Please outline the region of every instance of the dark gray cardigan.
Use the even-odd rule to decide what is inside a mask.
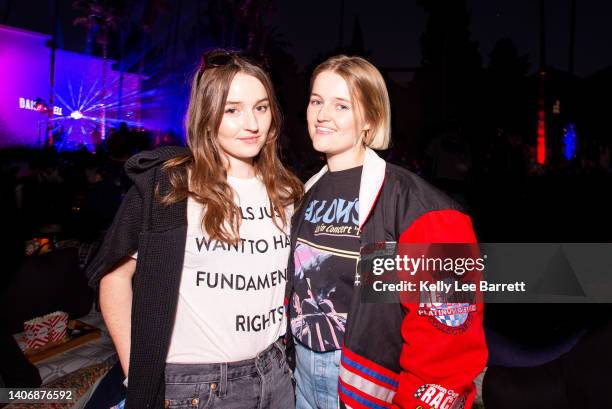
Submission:
[[[185,147],[165,147],[156,150],[143,152],[129,159],[125,166],[127,174],[134,182],[134,186],[129,190],[120,207],[99,251],[87,269],[90,286],[97,289],[101,278],[124,258],[138,250],[138,259],[133,281],[133,297],[131,321],[131,342],[128,390],[126,404],[127,409],[163,408],[165,388],[164,377],[165,364],[175,318],[181,274],[183,265],[187,226],[186,200],[169,206],[163,205],[156,200],[155,187],[159,184],[159,191],[162,195],[168,192],[170,186],[168,178],[161,170],[161,164],[168,159],[189,152]]]

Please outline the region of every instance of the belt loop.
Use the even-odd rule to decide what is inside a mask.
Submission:
[[[282,340],[280,339],[273,344],[280,350],[281,354],[281,358],[279,363],[279,367],[282,367],[286,360],[286,354],[285,347],[282,343]]]
[[[256,363],[257,363],[263,359],[265,355],[268,351],[268,347],[266,350],[258,352],[256,355],[255,359]]]
[[[228,367],[228,363],[221,363],[220,366],[220,377],[218,395],[219,398],[223,398],[226,396],[227,392],[227,385]]]

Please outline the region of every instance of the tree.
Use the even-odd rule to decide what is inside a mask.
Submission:
[[[86,0],[77,0],[73,2],[73,7],[82,11],[84,15],[74,19],[73,24],[83,26],[90,32],[93,31],[97,33],[96,38],[96,42],[102,46],[103,65],[101,82],[102,92],[101,91],[102,104],[104,104],[104,99],[106,95],[106,82],[108,51],[109,37],[110,31],[116,28],[120,19],[121,13],[124,9],[123,1],[118,0],[114,1]],[[102,139],[106,138],[106,108],[102,105],[101,118],[101,129]]]
[[[360,21],[359,16],[355,16],[354,23],[353,32],[350,44],[346,49],[346,53],[349,55],[356,55],[364,57],[368,57],[371,53],[365,49],[365,44],[363,36],[363,33]]]
[[[513,78],[523,78],[525,77],[530,66],[527,55],[519,56],[518,50],[511,39],[504,38],[497,41],[493,49],[490,54],[490,61],[487,70],[490,74],[508,79]]]
[[[486,91],[485,95],[487,119],[490,123],[491,130],[502,129],[521,133],[526,131],[526,127],[529,120],[529,90],[527,74],[530,65],[527,55],[520,55],[512,40],[506,38],[498,40],[490,54],[490,61],[486,71]]]
[[[469,28],[470,20],[466,7],[466,0],[419,0],[418,4],[429,14],[425,31],[421,37],[422,67],[416,74],[415,80],[420,81],[421,85],[420,89],[425,107],[426,122],[436,123],[468,117],[471,111],[471,104],[475,99],[480,85],[479,80],[481,73],[481,58],[478,48],[477,42],[471,40]]]

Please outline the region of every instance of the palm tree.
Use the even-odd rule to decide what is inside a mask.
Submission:
[[[54,0],[53,5],[53,14],[52,19],[53,29],[51,38],[50,69],[49,92],[49,108],[47,111],[47,134],[45,140],[45,144],[48,146],[52,146],[54,142],[53,139],[53,127],[52,122],[54,106],[55,66],[55,61],[57,45],[58,26],[59,18],[59,5],[58,0]]]
[[[83,16],[78,17],[73,20],[73,24],[84,26],[88,31],[97,30],[96,42],[102,46],[103,62],[101,85],[102,89],[101,96],[103,103],[106,96],[106,68],[107,64],[109,36],[110,30],[114,29],[118,26],[119,17],[115,9],[108,6],[106,1],[94,0],[77,0],[73,2],[73,7],[84,12]],[[101,118],[101,134],[103,141],[106,137],[106,108],[102,105]]]

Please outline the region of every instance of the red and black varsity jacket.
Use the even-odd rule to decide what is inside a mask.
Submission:
[[[341,360],[339,383],[340,407],[358,409],[372,408],[449,409],[470,408],[476,394],[474,379],[486,366],[487,351],[482,323],[483,305],[479,303],[470,306],[468,315],[459,320],[448,320],[418,312],[428,306],[414,302],[380,303],[362,303],[362,284],[355,287],[349,313]],[[359,201],[360,205],[359,222],[361,245],[392,241],[400,243],[476,243],[470,219],[454,201],[411,172],[386,162],[368,148],[365,157],[360,185]],[[291,245],[295,246],[296,234],[304,217],[303,208],[294,214]],[[307,192],[302,203],[307,203],[310,190],[327,170],[326,166],[306,183]],[[293,280],[293,259],[289,263],[288,279]],[[291,281],[286,296],[290,299]],[[443,306],[452,309],[453,304]]]

